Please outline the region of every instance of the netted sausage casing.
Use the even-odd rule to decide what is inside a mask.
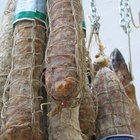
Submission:
[[[51,99],[47,101],[51,102],[50,108],[48,110],[50,113],[55,107],[55,114],[48,119],[48,126],[49,140],[82,140],[81,132],[79,122],[79,111],[81,96],[82,91],[84,83],[82,72],[83,72],[83,63],[82,59],[83,55],[83,37],[84,37],[82,29],[82,22],[83,16],[81,0],[48,0],[48,4],[47,10],[49,19],[50,29],[49,41],[48,42],[45,59],[46,61],[46,71],[45,75],[46,87],[48,95]]]
[[[86,135],[88,137],[95,135],[95,122],[97,113],[96,112],[96,108],[97,106],[93,100],[90,91],[87,90],[89,89],[85,89],[85,92],[83,94],[83,98],[82,96],[79,112],[79,118],[80,126],[82,133]]]
[[[40,118],[42,113],[40,110],[40,102],[42,98],[39,94],[40,82],[40,78],[42,70],[43,56],[44,58],[45,42],[46,38],[45,33],[45,27],[44,23],[42,23],[36,20],[32,21],[28,21],[24,20],[24,21],[17,22],[15,25],[14,34],[14,41],[12,53],[12,66],[9,76],[8,74],[8,79],[4,95],[4,98],[8,96],[10,98],[8,100],[5,98],[4,103],[4,105],[2,113],[3,118],[2,121],[3,121],[2,126],[2,140],[42,140],[42,133],[40,129]]]
[[[3,105],[2,100],[2,96],[4,91],[4,87],[6,80],[11,68],[11,55],[13,43],[13,23],[12,25],[14,12],[16,5],[16,0],[8,0],[7,5],[7,6],[4,11],[2,19],[0,25],[0,113]],[[0,120],[0,126],[1,124],[1,118]]]
[[[81,33],[82,27],[81,29],[82,21],[82,9],[81,5],[80,0],[49,0],[48,3],[48,10],[50,26],[50,32],[49,39],[47,47],[46,56],[46,63],[47,67],[46,72],[46,85],[47,93],[52,95],[56,100],[61,100],[66,98],[69,99],[76,97],[78,94],[78,92],[74,92],[77,90],[77,86],[80,80],[81,71],[79,67],[79,62],[81,62],[81,58],[79,57],[80,51],[79,53],[79,49],[81,46],[81,41],[82,31]]]
[[[95,89],[97,94],[98,100],[98,106],[99,106],[98,110],[98,114],[96,122],[96,126],[97,132],[96,130],[97,138],[98,140],[107,136],[118,134],[131,134],[131,129],[130,124],[131,126],[129,104],[128,98],[122,85],[113,71],[106,67],[103,68],[102,68],[97,72],[94,83],[95,85]]]

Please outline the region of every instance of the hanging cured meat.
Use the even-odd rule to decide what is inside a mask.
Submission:
[[[16,0],[8,0],[6,8],[4,12],[4,13],[3,17],[1,21],[0,32],[0,51],[1,49],[0,54],[0,113],[3,105],[2,102],[2,98],[4,90],[4,86],[8,75],[10,71],[11,65],[11,56],[13,41],[13,26],[12,21],[13,23],[13,17],[16,4]],[[1,124],[1,118],[0,120],[0,126]]]
[[[86,72],[85,65],[85,55],[83,43],[83,39],[84,35],[82,29],[82,18],[83,20],[82,11],[81,0],[48,0],[48,11],[50,27],[50,32],[48,44],[46,54],[46,75],[45,73],[46,81],[46,87],[48,95],[51,96],[50,99],[51,105],[49,109],[49,114],[48,126],[49,140],[82,140],[82,133],[80,129],[79,120],[79,109],[82,96],[81,96],[83,91],[83,87],[85,83],[85,76],[84,72]]]
[[[90,138],[90,137],[95,135],[95,126],[96,114],[97,116],[96,112],[95,103],[97,102],[93,102],[96,100],[93,101],[91,93],[86,88],[85,91],[83,94],[83,95],[80,106],[79,115],[80,126],[82,133],[86,135],[86,136]]]
[[[135,140],[140,140],[140,109],[130,100],[129,104],[130,108],[131,123],[132,133],[135,137],[137,139]]]
[[[86,71],[88,72],[85,72],[85,78],[87,75],[87,82],[85,84],[85,89],[84,87],[83,92],[80,106],[79,115],[80,126],[82,133],[86,135],[86,136],[90,138],[91,137],[95,135],[95,122],[97,114],[98,109],[97,109],[98,107],[97,102],[97,98],[93,88],[93,68],[90,57],[89,58],[89,54],[87,50],[86,53]]]
[[[43,52],[45,48],[45,25],[41,23],[38,21],[23,21],[16,23],[14,33],[14,44],[12,52],[12,68],[10,74],[8,78],[9,82],[9,85],[7,85],[7,90],[10,88],[10,90],[11,91],[6,91],[6,96],[9,96],[9,100],[4,102],[5,105],[2,113],[3,115],[3,123],[2,130],[4,131],[4,135],[3,138],[9,140],[22,140],[24,139],[29,140],[33,139],[34,140],[40,140],[41,138],[40,125],[40,116],[41,114],[39,106],[41,98],[38,94],[40,85],[39,78],[41,74],[42,65],[43,59]]]
[[[115,50],[111,53],[110,57],[111,61],[111,67],[115,72],[119,78],[123,85],[128,96],[132,101],[134,103],[137,105],[136,97],[135,92],[135,87],[132,82],[133,80],[132,76],[128,69],[127,65],[123,56],[119,50],[117,49],[113,49]]]
[[[133,84],[132,82],[131,84],[132,78],[132,77],[129,71],[128,70],[127,66],[123,57],[121,53],[118,49],[115,49],[111,54],[111,56],[110,56],[113,69],[114,69],[118,77],[124,86],[125,90],[127,94],[130,99],[129,102],[130,110],[131,122],[132,134],[135,136],[136,140],[140,140],[140,111],[138,106],[137,105],[135,92],[135,88]]]
[[[81,5],[80,0],[76,1],[77,0],[50,0],[52,1],[48,1],[48,7],[49,5],[48,11],[50,23],[50,33],[49,40],[46,53],[46,63],[47,67],[46,74],[46,83],[48,94],[50,94],[57,100],[68,98],[72,98],[77,97],[78,93],[79,92],[75,92],[77,89],[77,85],[80,79],[79,80],[80,71],[78,62],[81,61],[79,57],[79,50],[78,50],[81,44],[81,32],[82,30],[81,25],[82,20],[80,15],[82,14],[82,9]]]
[[[4,92],[4,97],[8,97],[9,99],[4,98],[4,106],[2,112],[2,132],[1,139],[4,140],[42,140],[42,134],[40,122],[42,113],[40,109],[40,103],[42,98],[39,94],[40,82],[40,78],[42,69],[42,65],[44,57],[46,34],[45,36],[46,28],[44,23],[36,19],[28,20],[23,19],[14,23],[14,40],[12,52],[12,67],[9,75],[7,80],[5,94]]]
[[[105,67],[101,67],[99,71],[97,72],[94,83],[95,84],[95,88],[98,98],[98,106],[99,106],[98,110],[98,114],[96,122],[97,135],[97,139],[99,140],[105,137],[112,135],[125,134],[125,135],[130,134],[131,136],[132,132],[131,127],[131,122],[129,112],[130,114],[129,106],[129,102],[126,94],[123,87],[114,72],[109,69],[110,68]]]

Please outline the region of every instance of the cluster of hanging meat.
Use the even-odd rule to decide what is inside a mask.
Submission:
[[[8,50],[6,56],[10,56],[11,60],[4,60],[5,66],[9,65],[7,73],[2,73],[4,77],[4,82],[1,76],[0,81],[2,80],[3,84],[0,92],[3,92],[3,105],[1,115],[2,123],[0,133],[0,140],[82,140],[98,140],[113,135],[125,134],[134,136],[138,140],[140,139],[140,120],[139,122],[140,112],[137,105],[134,85],[131,83],[132,79],[132,76],[128,69],[124,59],[120,52],[116,49],[112,52],[110,58],[111,62],[108,68],[108,61],[102,57],[97,58],[96,62],[95,73],[94,71],[88,54],[85,47],[84,34],[82,27],[83,13],[81,0],[48,0],[46,13],[48,14],[49,25],[43,23],[37,19],[31,20],[26,20],[18,21],[14,26],[14,32],[8,30],[11,26],[5,26],[6,30],[1,33],[4,34],[8,33],[5,43],[2,37],[2,43]],[[10,15],[8,15],[8,22],[11,24],[16,2],[13,0],[12,10]],[[49,40],[46,34],[46,27],[49,26]],[[13,43],[12,40],[9,35],[13,36]],[[9,44],[6,42],[10,38]],[[0,60],[0,66],[3,61]],[[47,106],[45,112],[43,109]],[[2,71],[1,66],[0,67],[0,71]],[[11,71],[9,69],[11,65]],[[42,77],[44,78],[42,83]]]

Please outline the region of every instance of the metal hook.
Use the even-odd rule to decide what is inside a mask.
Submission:
[[[129,9],[130,11],[131,17],[133,26],[136,28],[140,28],[140,12],[138,13],[139,17],[139,24],[137,25],[135,24],[132,12],[131,8]]]

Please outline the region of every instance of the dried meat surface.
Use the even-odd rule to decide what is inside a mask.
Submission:
[[[11,67],[11,57],[13,42],[13,18],[14,12],[16,5],[16,0],[8,0],[6,8],[5,8],[1,22],[0,31],[0,51],[1,49],[0,54],[0,113],[3,105],[2,101],[2,97],[4,92],[4,88],[8,74],[9,74]],[[1,124],[1,118],[0,120],[0,126]]]
[[[47,95],[51,98],[47,101],[52,103],[51,104],[48,110],[50,118],[48,120],[48,126],[49,140],[82,140],[82,133],[80,129],[79,120],[79,110],[82,91],[83,86],[84,82],[82,73],[83,71],[83,64],[84,62],[82,57],[84,57],[83,47],[83,33],[81,25],[82,25],[82,21],[83,17],[81,0],[48,0],[48,12],[50,27],[50,32],[49,39],[46,52],[46,59],[45,57],[46,65],[46,72],[45,74]]]
[[[8,81],[6,85],[6,90],[3,97],[8,97],[8,99],[4,98],[4,104],[2,115],[2,132],[1,139],[4,140],[42,140],[42,134],[40,121],[42,113],[40,109],[40,103],[42,98],[39,94],[40,84],[40,78],[42,70],[42,66],[44,58],[45,42],[46,38],[45,31],[46,33],[45,24],[40,22],[36,20],[32,21],[25,20],[16,23],[14,31],[14,43],[12,51],[12,67],[9,75],[8,76]]]
[[[105,68],[102,68],[97,72],[94,83],[98,99],[98,106],[99,106],[98,110],[98,114],[96,122],[96,129],[97,139],[99,139],[103,138],[107,136],[118,134],[132,134],[131,124],[130,113],[129,103],[128,98],[123,87],[115,73],[108,68],[107,67],[103,67]]]

